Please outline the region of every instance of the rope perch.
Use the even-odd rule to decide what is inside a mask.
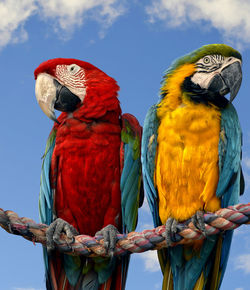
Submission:
[[[150,250],[158,250],[162,248],[167,247],[165,239],[165,226],[163,225],[151,230],[145,230],[139,233],[137,232],[133,232],[126,234],[121,234],[117,235],[118,239],[114,255],[117,256],[121,256],[130,253],[139,253]],[[214,235],[229,230],[237,229],[241,224],[250,224],[250,203],[247,204],[240,204],[221,209],[213,213],[205,213],[204,215],[206,232],[207,236]],[[31,219],[24,217],[20,218],[14,211],[5,211],[0,208],[0,226],[9,233],[22,236],[26,239],[31,241],[34,243],[40,243],[46,246],[46,231],[48,226],[44,224],[37,224]],[[92,237],[85,235],[81,235],[75,236],[74,242],[68,241],[65,235],[61,235],[60,243],[55,246],[59,251],[73,255],[82,255],[90,257],[101,256],[107,256],[109,255],[103,245],[103,239],[100,237]],[[171,238],[174,242],[172,246],[176,246],[178,244],[185,244],[190,243],[194,240],[204,239],[205,237],[193,224],[190,220],[177,224],[178,232]]]

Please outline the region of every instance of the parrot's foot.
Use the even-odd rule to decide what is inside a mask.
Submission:
[[[204,236],[206,236],[205,222],[204,219],[204,212],[202,211],[198,211],[192,216],[191,221],[196,228],[201,231]]]
[[[167,247],[169,247],[173,244],[172,237],[173,235],[177,233],[177,229],[178,221],[173,218],[171,218],[171,217],[167,219],[166,224],[166,229],[165,233],[166,237],[165,236]]]
[[[68,240],[71,241],[70,243],[74,242],[74,236],[79,234],[75,228],[63,219],[58,218],[53,222],[52,222],[48,228],[46,233],[47,243],[47,250],[50,251],[54,250],[55,248],[55,243],[58,243],[60,238],[60,236],[62,233],[66,234]]]
[[[110,256],[113,257],[116,245],[117,239],[117,234],[120,234],[116,227],[110,224],[109,224],[101,230],[96,233],[95,236],[102,236],[104,240],[104,246],[106,250],[107,254],[108,252]]]

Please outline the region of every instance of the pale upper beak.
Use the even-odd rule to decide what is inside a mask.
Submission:
[[[35,88],[35,93],[38,103],[42,110],[51,120],[56,121],[57,121],[56,116],[54,110],[54,106],[56,99],[56,87],[54,84],[54,78],[49,75],[45,73],[42,73],[37,76]]]
[[[57,122],[56,116],[54,110],[55,109],[64,112],[73,112],[77,107],[81,100],[78,96],[73,93],[65,86],[60,83],[54,78],[48,74],[42,73],[37,76],[35,91],[36,97],[39,104],[44,113],[53,121]]]

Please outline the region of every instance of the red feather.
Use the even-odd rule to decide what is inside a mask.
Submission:
[[[60,64],[76,64],[84,68],[86,81],[86,95],[82,104],[72,113],[62,113],[54,125],[56,132],[56,141],[52,157],[50,175],[51,187],[55,189],[54,206],[55,215],[70,223],[82,234],[93,235],[108,224],[113,224],[121,231],[121,196],[120,185],[121,169],[123,165],[123,157],[120,161],[121,133],[121,111],[117,93],[119,89],[116,81],[94,66],[85,62],[73,59],[54,59],[42,63],[35,71],[35,78],[41,73],[47,73],[55,77],[56,66]],[[50,271],[48,285],[52,285],[56,289],[78,289],[77,284],[81,285],[80,279],[75,287],[69,286],[59,253],[55,252],[49,260]],[[117,262],[116,268],[112,275],[105,284],[105,289],[122,289],[122,271],[121,262]]]
[[[80,233],[84,234],[93,235],[103,227],[110,223],[119,226],[117,218],[120,214],[120,164],[119,157],[121,128],[120,127],[119,113],[109,112],[102,119],[87,123],[73,118],[64,120],[57,128],[57,133],[56,142],[52,158],[52,166],[51,171],[52,175],[57,175],[56,185],[55,208],[57,216],[67,221],[78,229]],[[112,123],[108,120],[113,117]]]

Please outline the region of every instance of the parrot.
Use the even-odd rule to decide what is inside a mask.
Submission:
[[[173,62],[164,75],[159,95],[159,101],[149,109],[145,118],[143,129],[141,157],[144,189],[155,226],[166,225],[165,236],[167,247],[157,252],[159,262],[163,276],[162,289],[186,290],[219,289],[225,272],[229,254],[233,231],[227,231],[218,235],[206,237],[204,213],[214,212],[222,208],[238,203],[239,197],[244,191],[244,179],[241,167],[241,157],[242,133],[237,113],[232,103],[240,88],[242,79],[242,58],[240,52],[225,44],[209,44],[201,47]],[[191,241],[185,245],[173,245],[180,240],[177,233],[190,222],[204,235],[205,240]],[[230,98],[224,97],[230,92]]]
[[[115,80],[93,65],[87,62],[75,59],[65,58],[55,58],[43,62],[34,70],[35,84],[35,94],[39,105],[47,117],[55,122],[48,138],[42,164],[42,170],[40,183],[39,206],[40,219],[42,223],[49,225],[47,232],[47,246],[43,247],[46,283],[47,289],[56,290],[82,289],[86,290],[109,289],[115,290],[124,289],[128,270],[129,256],[118,258],[114,256],[114,250],[117,239],[117,233],[125,233],[133,231],[137,225],[138,209],[142,203],[143,197],[140,153],[142,129],[136,118],[130,114],[122,114],[118,97],[119,86]],[[97,235],[103,237],[105,246],[110,257],[100,257],[92,258],[68,255],[60,252],[54,248],[62,233],[66,234],[69,241],[73,242],[75,234],[83,234],[92,236]],[[55,110],[61,112],[58,118],[55,114]]]

